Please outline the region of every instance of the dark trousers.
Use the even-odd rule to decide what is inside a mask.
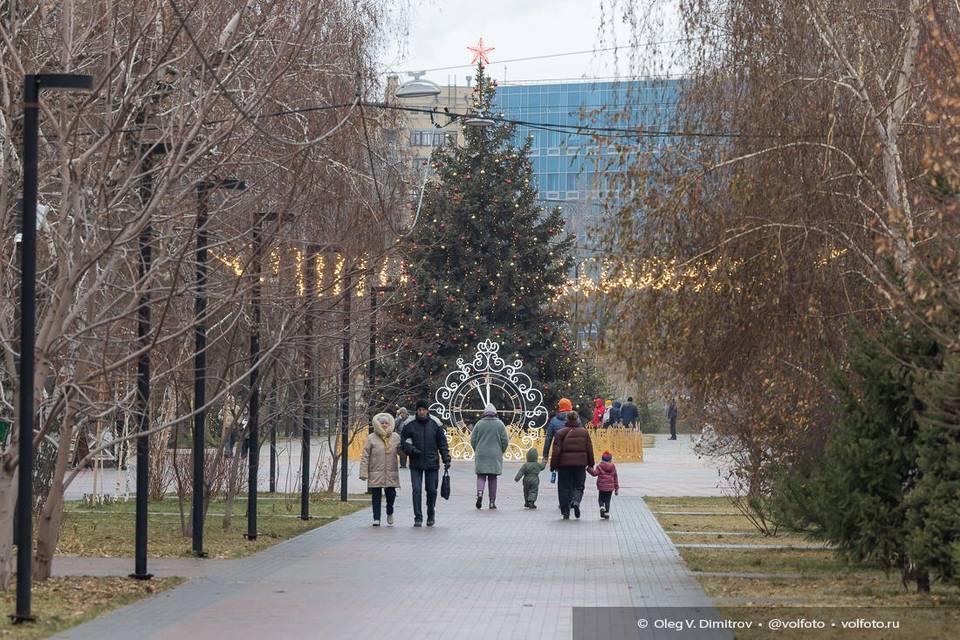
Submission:
[[[560,510],[564,514],[569,514],[572,505],[579,505],[582,498],[585,484],[586,472],[585,467],[558,467],[558,494]]]
[[[370,489],[372,497],[373,520],[381,520],[381,495],[386,494],[386,514],[391,516],[394,512],[394,506],[396,495],[396,488],[392,487],[381,488],[375,487]]]
[[[400,467],[406,467],[408,463],[409,456],[404,452],[403,452],[402,448],[398,448],[398,452],[399,462]]]
[[[422,504],[422,493],[425,488],[426,492],[427,510],[427,518],[429,519],[433,517],[435,513],[435,508],[438,490],[439,469],[423,469],[410,467],[411,483],[411,490],[415,520],[423,521]]]
[[[677,417],[672,417],[669,421],[671,438],[675,440],[677,435],[676,430]]]
[[[611,503],[613,492],[611,491],[599,491],[599,506],[609,513],[611,509]]]

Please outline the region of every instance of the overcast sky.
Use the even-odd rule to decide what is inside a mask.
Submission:
[[[626,53],[602,52],[517,62],[497,62],[519,58],[597,49],[614,45],[609,36],[602,44],[598,31],[601,20],[601,0],[487,0],[483,2],[463,0],[412,0],[412,11],[409,17],[409,33],[403,42],[386,50],[383,62],[388,69],[396,71],[413,71],[465,64],[463,68],[429,71],[425,77],[444,85],[455,76],[458,84],[464,84],[464,76],[473,74],[470,64],[472,54],[466,49],[483,36],[485,45],[496,49],[489,54],[491,74],[500,81],[521,81],[591,77],[609,77],[627,72]],[[623,45],[628,41],[626,29],[621,29],[616,44]]]

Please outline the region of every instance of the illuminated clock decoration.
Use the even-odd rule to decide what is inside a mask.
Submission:
[[[437,390],[430,410],[451,426],[469,429],[481,418],[486,404],[491,402],[497,409],[499,418],[507,425],[527,430],[542,428],[548,420],[548,411],[544,405],[542,392],[534,387],[529,376],[521,371],[523,364],[519,358],[509,364],[499,355],[500,343],[487,340],[478,344],[476,352],[469,362],[462,357],[457,359],[457,369],[448,374],[442,387]]]

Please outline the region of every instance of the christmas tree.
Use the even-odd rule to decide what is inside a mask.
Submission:
[[[561,397],[593,397],[597,390],[596,376],[574,345],[568,310],[557,305],[572,266],[572,238],[566,233],[560,208],[547,211],[538,203],[529,156],[531,139],[519,147],[514,143],[514,127],[496,122],[485,127],[464,126],[465,145],[459,146],[454,138],[436,150],[430,162],[437,178],[425,194],[419,220],[408,244],[403,247],[404,279],[394,336],[384,345],[389,348],[401,345],[393,376],[407,392],[407,402],[415,395],[431,398],[459,357],[470,357],[479,341],[491,339],[501,344],[500,355],[509,361],[519,357],[550,408]],[[489,114],[496,87],[480,64],[471,104],[477,114]]]

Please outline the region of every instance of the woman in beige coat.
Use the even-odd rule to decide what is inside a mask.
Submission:
[[[372,421],[373,432],[368,437],[362,453],[359,479],[367,481],[369,490],[372,494],[373,526],[380,526],[382,494],[386,495],[387,524],[392,526],[396,491],[400,487],[399,476],[398,449],[400,445],[400,436],[395,433],[395,420],[388,412],[375,415]]]

